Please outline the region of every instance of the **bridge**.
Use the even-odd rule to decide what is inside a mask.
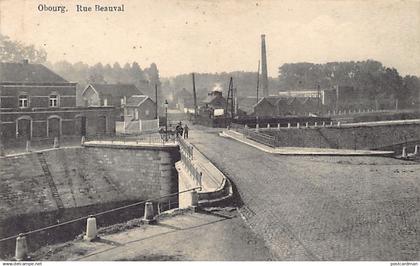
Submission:
[[[230,195],[230,191],[223,191],[226,176],[234,188],[234,202],[221,202],[237,207],[241,215],[256,234],[264,239],[276,260],[418,260],[420,245],[418,229],[419,225],[420,196],[419,192],[420,182],[418,175],[420,166],[417,162],[385,157],[379,152],[363,153],[346,150],[340,152],[327,150],[324,154],[315,149],[307,150],[299,148],[291,149],[286,152],[276,152],[276,148],[256,144],[229,137],[226,130],[205,128],[200,126],[192,126],[189,139],[183,145],[192,145],[194,156],[181,153],[181,162],[185,168],[179,171],[180,175],[192,175],[195,180],[189,185],[195,187],[199,183],[205,189],[200,192],[199,198],[202,202],[211,201],[210,194],[218,191]],[[123,148],[130,147],[134,149],[156,147],[177,147],[176,143],[163,143],[159,136],[149,137],[142,140],[122,139],[89,141],[85,146],[106,145]],[[218,226],[217,236],[225,235],[217,241],[240,235],[232,229]],[[253,253],[245,259],[264,258],[268,255],[261,251],[260,257]],[[239,250],[232,245],[225,245],[234,251],[227,258]],[[111,259],[114,253],[102,253]],[[195,166],[187,165],[191,161]],[[183,161],[184,156],[191,156]],[[189,148],[182,147],[188,152]],[[201,179],[201,173],[205,178]]]
[[[279,260],[418,260],[420,246],[418,228],[419,224],[420,202],[419,190],[420,182],[418,175],[420,168],[419,164],[386,157],[322,156],[292,156],[272,154],[232,139],[219,136],[220,131],[197,126],[190,134],[189,141],[222,171],[235,184],[240,200],[239,204],[241,213],[253,230],[263,237]]]

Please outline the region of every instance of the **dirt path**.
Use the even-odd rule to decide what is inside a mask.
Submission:
[[[198,213],[190,212],[161,220],[157,225],[149,225],[101,237],[97,242],[76,241],[57,246],[49,252],[47,248],[40,252],[35,259],[44,260],[66,260],[77,261],[81,260],[98,261],[130,261],[180,260],[234,260],[238,261],[249,260],[270,260],[271,256],[263,241],[257,237],[244,223],[235,209],[212,211],[202,211]]]

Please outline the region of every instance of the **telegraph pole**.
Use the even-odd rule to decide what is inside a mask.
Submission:
[[[156,103],[155,110],[156,108],[155,112],[156,110],[156,117],[154,118],[158,119],[159,118],[158,111],[158,93],[157,84],[155,84],[155,97]]]
[[[318,83],[317,88],[317,96],[318,100],[317,102],[318,112],[320,116],[322,112],[321,105],[321,100],[320,95],[321,97],[320,90],[320,86]]]
[[[195,75],[196,74],[192,73],[193,90],[194,106],[194,116],[196,119],[198,110],[197,105],[196,89],[195,84]]]
[[[5,150],[4,152],[3,139],[3,128],[2,123],[1,112],[2,114],[1,107],[1,102],[0,104],[0,156],[4,156]]]
[[[259,80],[260,76],[259,72],[260,70],[260,59],[258,62],[257,77],[257,83],[256,90],[257,102],[258,104],[259,98],[259,82],[260,78]]]

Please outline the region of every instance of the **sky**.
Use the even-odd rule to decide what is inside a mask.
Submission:
[[[260,57],[260,34],[266,34],[269,76],[277,77],[278,67],[285,63],[305,62],[322,63],[334,61],[356,61],[370,59],[381,61],[385,66],[394,67],[402,74],[420,75],[420,0],[360,0],[296,0],[292,1],[272,0],[263,1],[239,0],[149,0],[0,0],[0,33],[13,39],[45,49],[51,62],[66,60],[73,63],[80,61],[90,64],[118,62],[122,65],[136,61],[145,68],[155,61],[162,77],[168,77],[183,73],[202,72],[256,71]],[[95,7],[96,3],[103,6],[124,4],[125,11],[120,13],[100,12],[76,13],[76,4]],[[51,6],[65,5],[68,13],[38,11],[40,4]]]

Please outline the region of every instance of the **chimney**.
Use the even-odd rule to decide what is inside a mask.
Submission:
[[[261,85],[263,92],[263,97],[267,97],[269,96],[268,87],[268,79],[267,66],[266,49],[265,38],[265,34],[262,34],[261,37],[261,64],[262,62],[261,69],[261,76],[262,74],[261,81]]]
[[[29,60],[27,59],[23,59],[22,62],[22,64],[27,65],[29,62]]]

